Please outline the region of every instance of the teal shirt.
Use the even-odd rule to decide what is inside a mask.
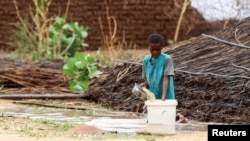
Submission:
[[[149,88],[149,90],[155,94],[156,99],[161,99],[162,95],[163,76],[167,75],[169,76],[168,88],[166,96],[166,99],[175,99],[174,86],[174,72],[173,61],[171,56],[163,53],[161,53],[154,61],[150,62],[151,59],[151,55],[147,55],[143,60],[143,70],[142,77],[147,80]]]

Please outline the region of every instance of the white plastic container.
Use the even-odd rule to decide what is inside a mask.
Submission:
[[[175,134],[176,107],[178,103],[177,102],[176,100],[169,100],[161,101],[163,100],[158,100],[152,101],[148,100],[144,103],[147,107],[147,122],[148,120],[147,128],[147,132],[154,134]]]

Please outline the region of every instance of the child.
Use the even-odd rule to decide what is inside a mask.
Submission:
[[[164,101],[166,99],[175,99],[174,86],[174,69],[172,57],[169,55],[161,52],[164,45],[164,41],[162,36],[159,34],[151,34],[148,38],[147,42],[149,47],[150,55],[145,56],[143,60],[143,67],[142,76],[146,81],[142,83],[141,84],[142,87],[147,87],[150,91],[154,93],[156,99],[160,99]]]

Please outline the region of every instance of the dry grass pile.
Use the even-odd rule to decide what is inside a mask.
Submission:
[[[1,93],[16,94],[25,94],[30,93],[34,94],[55,93],[73,93],[67,89],[68,85],[68,81],[66,77],[62,74],[62,68],[64,64],[65,63],[61,60],[50,61],[30,62],[21,62],[2,58],[0,62],[2,66],[0,70],[0,86],[4,87]]]

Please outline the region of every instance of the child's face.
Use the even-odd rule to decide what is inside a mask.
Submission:
[[[161,52],[162,48],[162,45],[160,44],[149,44],[149,49],[151,54],[153,58],[157,58]]]

